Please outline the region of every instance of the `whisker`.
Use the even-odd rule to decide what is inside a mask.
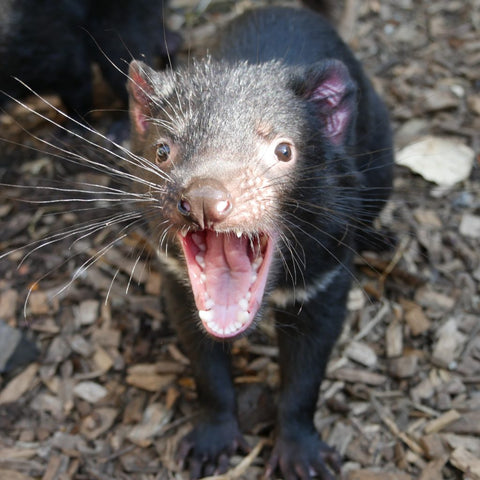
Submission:
[[[146,159],[133,154],[132,152],[108,137],[96,130],[70,116],[51,103],[45,98],[41,96],[26,84],[20,80],[16,79],[18,81],[34,95],[60,115],[86,131],[106,141],[127,156],[122,156],[114,151],[99,144],[62,125],[17,99],[5,93],[6,96],[26,110],[53,125],[59,129],[81,140],[86,144],[95,148],[121,161],[134,166],[140,166],[146,171],[158,177],[162,180],[171,181],[167,174]],[[138,177],[133,178],[131,174],[122,172],[103,163],[97,162],[64,149],[23,129],[38,141],[69,156],[79,159],[84,163],[98,168],[102,171],[121,174],[128,176],[134,180],[140,180],[145,184],[154,188],[157,184]]]

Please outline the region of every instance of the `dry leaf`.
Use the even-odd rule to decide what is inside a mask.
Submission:
[[[409,168],[413,171],[423,176],[426,180],[431,181],[439,185],[448,187],[453,185],[468,178],[472,168],[475,156],[475,152],[469,147],[463,144],[448,139],[430,136],[427,136],[420,140],[405,147],[396,154],[396,163]]]

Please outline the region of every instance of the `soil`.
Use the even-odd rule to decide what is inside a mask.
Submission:
[[[480,479],[480,4],[478,0],[437,0],[436,2],[405,0],[338,1],[333,18],[390,107],[398,151],[428,137],[435,144],[445,140],[453,148],[468,146],[466,157],[473,158],[473,169],[452,186],[436,185],[405,167],[396,166],[395,191],[379,222],[396,236],[396,248],[384,254],[366,253],[357,257],[346,325],[329,363],[314,421],[323,438],[343,455],[343,477],[350,480]],[[75,133],[62,132],[51,124],[12,102],[0,117],[0,479],[163,480],[188,478],[175,461],[176,443],[187,432],[198,409],[189,364],[160,306],[162,283],[153,254],[141,229],[125,235],[121,225],[94,224],[122,212],[97,193],[84,193],[85,185],[113,185],[111,177],[83,161],[110,162],[107,153],[86,143],[83,137],[101,145],[109,145],[95,134],[85,132],[33,97],[25,102]],[[234,455],[230,470],[222,479],[260,479],[271,448],[274,414],[272,407],[278,388],[277,348],[271,322],[266,318],[255,334],[234,344],[234,370],[239,395],[239,416],[248,441],[254,448],[249,456]],[[172,27],[185,35],[183,57],[208,45],[209,39],[225,21],[256,2],[172,0],[168,17]],[[105,110],[123,108],[106,94],[100,82],[96,87],[98,109],[89,120],[97,131],[110,135],[116,120]],[[437,174],[446,155],[444,142],[438,162],[432,154],[431,166]],[[76,163],[57,150],[59,145],[76,155]],[[460,170],[460,153],[454,153],[454,170]],[[47,97],[55,106],[61,106],[57,96]]]

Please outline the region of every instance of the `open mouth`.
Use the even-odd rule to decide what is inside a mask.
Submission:
[[[232,232],[222,233],[207,229],[201,231],[189,232],[185,235],[178,234],[185,256],[190,280],[199,316],[206,331],[214,337],[223,339],[235,337],[247,330],[252,323],[261,304],[274,250],[274,238],[264,233],[252,236]]]

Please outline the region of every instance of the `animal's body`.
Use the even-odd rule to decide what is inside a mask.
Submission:
[[[41,95],[47,92],[59,94],[70,114],[81,116],[87,114],[92,107],[92,62],[98,62],[104,76],[118,97],[127,101],[125,86],[128,63],[132,58],[142,58],[151,63],[156,56],[167,57],[167,45],[172,55],[179,45],[179,37],[162,28],[165,0],[0,0],[0,107],[8,98],[1,91],[16,99],[29,92],[15,79],[17,78]]]
[[[144,212],[164,266],[166,310],[192,363],[202,414],[192,432],[183,441],[179,454],[182,459],[189,457],[192,478],[225,466],[225,458],[243,443],[235,412],[235,395],[229,368],[229,341],[253,329],[267,307],[273,304],[277,326],[281,375],[276,439],[268,469],[271,473],[278,465],[286,479],[308,479],[313,471],[323,478],[330,478],[329,467],[338,468],[334,452],[320,440],[312,421],[322,377],[332,348],[341,331],[352,274],[352,260],[360,238],[364,244],[374,220],[389,196],[392,178],[392,140],[387,112],[353,55],[324,17],[307,10],[272,7],[248,12],[231,23],[208,58],[197,59],[173,72],[156,72],[138,61],[130,64],[129,83],[133,152],[139,159],[130,172],[141,180],[137,188],[148,196]]]

